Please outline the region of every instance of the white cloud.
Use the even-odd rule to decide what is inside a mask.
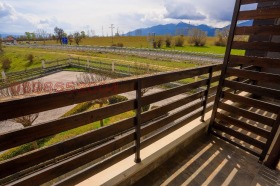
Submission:
[[[12,16],[15,12],[14,8],[10,5],[9,4],[0,2],[0,18],[3,18],[8,16]]]
[[[25,13],[25,14],[18,12],[9,4],[5,2],[0,2],[0,24],[6,26],[1,27],[0,30],[1,32],[12,33],[20,33],[22,34],[27,31],[32,32],[36,31],[38,29],[44,29],[49,32],[53,32],[53,28],[57,25],[61,25],[66,28],[71,28],[70,24],[62,22],[60,22],[54,17],[50,17],[46,18],[38,16],[34,14]]]
[[[0,0],[0,24],[6,27],[0,27],[0,31],[5,32],[13,32],[23,33],[26,31],[34,31],[38,29],[44,29],[53,34],[53,28],[56,26],[63,28],[68,33],[80,30],[93,30],[101,36],[103,26],[104,35],[112,33],[109,27],[113,23],[116,31],[118,27],[120,32],[127,32],[139,28],[147,27],[159,24],[176,23],[181,21],[188,22],[195,24],[207,24],[211,26],[224,26],[228,24],[231,18],[235,0],[185,0],[122,0],[118,1],[114,0],[83,0],[79,1],[73,0],[19,0],[12,0],[6,1]]]
[[[167,11],[166,15],[165,13],[165,18],[178,19],[198,20],[202,20],[206,18],[206,16],[201,13],[197,11],[196,7],[192,4],[183,0],[166,0],[165,7]]]

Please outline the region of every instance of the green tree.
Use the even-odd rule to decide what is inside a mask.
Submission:
[[[86,38],[86,34],[85,31],[81,31],[81,36],[83,39]]]
[[[26,39],[30,41],[31,39],[31,33],[29,32],[25,32],[26,38]]]
[[[78,46],[81,41],[82,41],[83,37],[79,32],[75,32],[73,36],[74,36],[74,37],[75,42]]]
[[[55,35],[57,42],[59,41],[62,46],[62,39],[64,35],[65,37],[65,33],[63,29],[61,28],[55,27],[54,30]]]
[[[79,34],[79,32],[75,32],[73,36],[74,39],[76,44],[79,45],[79,44],[82,40],[82,39],[86,38],[85,32],[83,31],[82,30]]]

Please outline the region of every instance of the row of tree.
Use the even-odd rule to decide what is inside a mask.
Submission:
[[[27,32],[25,32],[25,36],[18,38],[23,40],[25,39],[29,41],[32,40],[41,40],[45,42],[47,40],[56,40],[62,44],[62,38],[68,38],[68,42],[71,46],[74,41],[78,46],[80,44],[83,39],[87,37],[85,31],[77,32],[68,35],[62,28],[56,27],[54,29],[54,34],[49,34],[45,31],[41,29],[40,29],[33,33]],[[196,28],[188,30],[188,41],[191,45],[198,46],[203,46],[206,44],[207,36],[207,32],[201,30]],[[216,36],[218,39],[215,43],[215,45],[220,46],[226,46],[228,36],[229,32],[229,29],[225,28],[226,29],[220,29],[216,31]],[[154,48],[161,48],[161,47],[164,41],[166,43],[166,47],[171,47],[172,43],[172,38],[173,37],[169,36],[165,39],[165,41],[161,38],[159,38],[155,39],[155,35],[151,35],[149,40]],[[184,45],[184,41],[183,36],[186,34],[181,34],[181,37],[176,37],[174,42],[175,42],[174,46],[182,46]]]
[[[183,47],[185,42],[185,38],[184,35],[174,37],[170,36],[160,37],[155,37],[155,35],[149,35],[148,37],[148,41],[152,43],[153,48],[161,48],[165,42],[166,47],[173,47],[171,46],[179,47]],[[205,46],[207,39],[207,32],[205,32],[199,29],[195,28],[190,30],[189,30],[187,39],[189,44],[191,45],[198,46]],[[217,30],[216,33],[217,41],[215,41],[215,45],[218,46],[226,46],[228,38],[229,33],[229,29],[220,29],[222,30]]]
[[[68,35],[62,28],[56,27],[54,29],[54,34],[46,33],[48,32],[42,29],[38,29],[37,31],[33,32],[25,32],[25,35],[19,37],[18,40],[19,41],[44,41],[44,43],[48,40],[56,40],[62,44],[62,38],[66,37],[68,40],[69,44],[72,44],[74,41],[78,46],[82,40],[83,39],[87,37],[87,36],[85,32],[86,31],[76,32],[74,34],[70,34]]]

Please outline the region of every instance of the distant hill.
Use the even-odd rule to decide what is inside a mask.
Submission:
[[[222,29],[220,28],[216,28],[203,24],[199,25],[195,25],[189,24],[182,22],[181,22],[177,24],[173,24],[159,25],[147,28],[142,28],[131,31],[126,34],[126,35],[131,36],[146,36],[150,34],[154,33],[157,35],[187,35],[187,32],[189,29],[196,28],[200,29],[206,32],[208,36],[215,36],[215,31],[218,29]],[[252,21],[247,21],[240,23],[239,26],[250,26],[252,25]],[[225,26],[228,27],[230,26]]]
[[[138,35],[146,36],[150,34],[148,33],[154,33],[157,35],[187,35],[187,30],[194,28],[198,28],[202,30],[207,32],[208,36],[214,36],[216,28],[211,27],[206,25],[199,25],[197,26],[181,22],[177,24],[171,24],[152,26],[154,27],[136,29],[136,30],[128,32],[126,35],[133,36],[140,36]]]

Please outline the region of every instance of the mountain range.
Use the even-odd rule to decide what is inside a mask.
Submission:
[[[217,29],[224,29],[222,28],[216,28],[203,24],[199,25],[195,25],[189,24],[182,22],[181,22],[177,24],[170,24],[153,26],[148,28],[140,28],[129,32],[125,35],[132,36],[146,36],[150,34],[161,35],[187,35],[189,29],[197,28],[206,32],[208,36],[215,36],[215,33]],[[246,21],[239,24],[237,25],[240,26],[250,26],[252,25],[252,21]],[[228,28],[231,26],[229,25],[225,27],[223,28]]]

